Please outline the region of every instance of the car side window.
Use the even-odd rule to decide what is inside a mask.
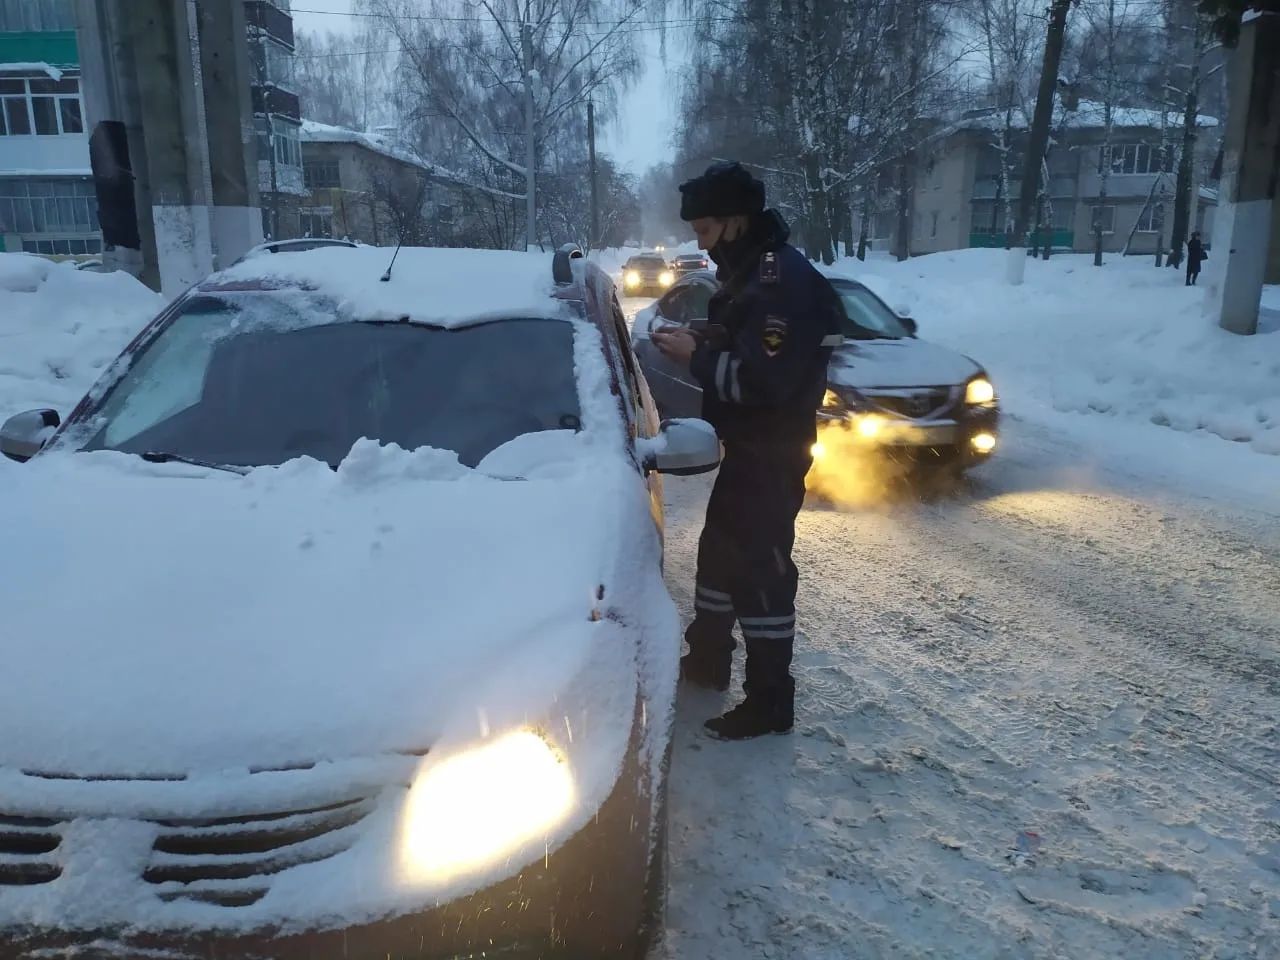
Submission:
[[[677,324],[686,325],[691,317],[687,306],[689,291],[687,287],[679,287],[667,293],[659,303],[659,311],[666,320]]]
[[[642,420],[640,413],[643,409],[643,401],[640,389],[640,383],[635,356],[632,349],[625,317],[614,293],[610,303],[616,345],[620,356],[628,414],[633,423],[639,424]]]
[[[709,311],[709,305],[713,292],[708,286],[702,283],[694,283],[689,286],[689,296],[686,302],[689,316],[689,323],[695,329],[705,328]]]

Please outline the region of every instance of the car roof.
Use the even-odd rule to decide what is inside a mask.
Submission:
[[[261,256],[243,260],[197,285],[198,292],[298,289],[335,300],[347,314],[358,320],[403,320],[448,327],[460,327],[498,319],[581,318],[582,308],[573,308],[572,301],[586,301],[588,285],[612,283],[596,265],[579,258],[571,261],[571,282],[558,284],[553,274],[553,254],[509,251],[407,247],[399,249],[365,246],[330,246],[291,253],[287,256]],[[383,280],[394,255],[396,260],[389,280]]]

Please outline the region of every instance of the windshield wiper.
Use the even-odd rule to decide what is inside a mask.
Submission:
[[[242,466],[217,463],[190,457],[170,452],[158,451],[148,451],[140,454],[141,458],[148,462],[155,463],[177,463],[226,471],[243,475],[249,472],[249,468]]]

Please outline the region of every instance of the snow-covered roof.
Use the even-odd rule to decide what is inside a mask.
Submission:
[[[322,123],[311,120],[302,120],[299,138],[302,142],[325,143],[352,143],[379,154],[433,173],[437,171],[436,166],[427,162],[406,145],[396,142],[385,136]]]
[[[507,251],[406,247],[399,252],[390,282],[380,282],[394,252],[392,248],[365,246],[357,248],[325,248],[253,258],[212,276],[205,285],[272,279],[312,289],[337,301],[341,309],[360,320],[393,320],[408,316],[412,321],[449,326],[463,326],[492,319],[567,316],[565,303],[553,298],[557,289],[552,276],[552,254]]]
[[[1063,110],[1060,104],[1055,112],[1054,125],[1060,124],[1069,129],[1100,129],[1104,127],[1106,115],[1105,105],[1097,101],[1081,100],[1075,110]],[[1144,128],[1161,129],[1161,111],[1140,107],[1112,106],[1112,127],[1119,129]],[[1004,114],[994,110],[988,113],[960,120],[956,126],[962,129],[996,129],[1004,125]],[[1219,126],[1219,121],[1215,116],[1199,115],[1196,126],[1205,128]],[[1171,129],[1180,125],[1181,117],[1176,111],[1166,113],[1167,124]],[[1026,118],[1015,115],[1012,125],[1019,130],[1028,127]]]

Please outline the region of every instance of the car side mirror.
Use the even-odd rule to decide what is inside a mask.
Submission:
[[[645,470],[674,475],[692,475],[713,471],[719,464],[721,456],[720,442],[713,427],[703,420],[680,418],[663,421],[657,437],[640,439],[637,443],[637,451]]]
[[[918,325],[917,321],[909,316],[900,316],[900,321],[912,337],[916,336],[918,332]]]
[[[53,409],[37,409],[18,414],[8,419],[0,428],[0,453],[9,458],[23,463],[39,453],[52,437],[61,422],[59,414]]]

